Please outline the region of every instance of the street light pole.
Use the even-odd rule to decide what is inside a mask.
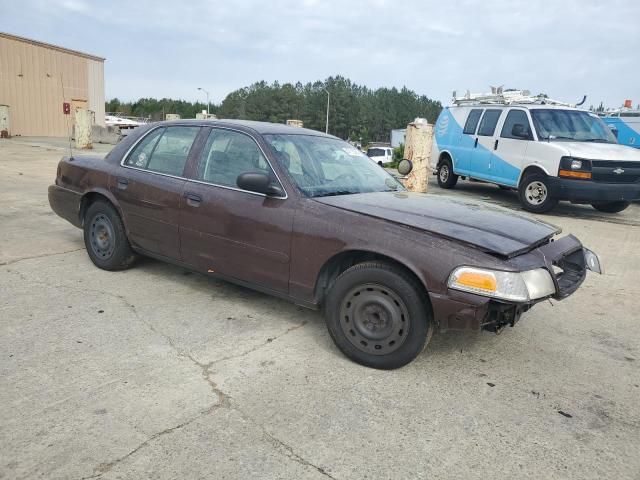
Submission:
[[[328,90],[327,89],[323,89],[327,94],[327,105],[326,118],[326,122],[325,133],[329,134],[328,133],[329,117],[330,98],[330,94]]]
[[[206,94],[207,102],[207,115],[209,115],[209,92],[206,90],[200,87],[198,87],[197,90],[201,90],[202,91]]]

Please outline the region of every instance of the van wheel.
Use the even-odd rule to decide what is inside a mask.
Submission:
[[[618,213],[624,210],[630,206],[631,202],[621,201],[612,202],[599,204],[592,204],[593,208],[601,212],[608,213]]]
[[[535,213],[544,213],[553,209],[558,203],[558,199],[551,197],[549,184],[547,176],[541,173],[530,173],[521,182],[518,188],[519,197],[521,204],[525,210]]]
[[[448,189],[453,188],[456,184],[458,180],[458,175],[454,174],[453,167],[451,160],[448,158],[444,158],[441,162],[438,167],[437,172],[437,177],[438,185],[442,188]]]
[[[434,330],[432,316],[425,293],[415,281],[401,270],[388,264],[380,262],[368,262],[353,266],[340,275],[332,286],[326,298],[325,311],[326,323],[330,334],[337,347],[348,357],[359,364],[380,369],[396,369],[408,364],[420,354],[430,339]]]

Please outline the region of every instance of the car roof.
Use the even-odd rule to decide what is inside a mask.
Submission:
[[[247,120],[225,119],[212,119],[208,120],[194,119],[186,119],[182,120],[175,120],[159,122],[153,125],[177,125],[194,124],[206,126],[227,126],[239,127],[244,130],[250,130],[261,135],[268,134],[310,135],[315,136],[331,138],[337,138],[337,137],[315,130],[304,128],[294,127],[284,124],[265,122]]]

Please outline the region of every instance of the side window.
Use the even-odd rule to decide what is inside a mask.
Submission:
[[[202,151],[196,179],[218,185],[233,187],[237,187],[237,178],[240,174],[248,172],[263,172],[271,175],[271,169],[256,142],[249,136],[239,132],[214,128],[211,131],[205,146]]]
[[[531,131],[529,121],[526,112],[522,110],[511,110],[507,115],[500,136],[503,138],[522,140],[531,140]],[[517,127],[514,131],[514,126],[519,125],[522,127]]]
[[[470,112],[467,118],[463,132],[465,134],[471,134],[469,135],[475,134],[476,128],[483,110],[481,109],[474,109],[470,111]]]
[[[182,176],[185,165],[192,145],[201,127],[189,127],[177,126],[175,127],[167,127],[165,131],[158,141],[147,165],[147,169],[153,171],[178,176]]]
[[[159,128],[150,133],[134,148],[125,161],[125,165],[177,176],[182,176],[185,164],[193,142],[199,131],[200,127],[176,127]]]
[[[478,130],[478,135],[483,136],[493,136],[497,123],[502,112],[502,110],[496,109],[487,109],[484,114],[480,123]]]
[[[165,128],[158,128],[147,135],[133,150],[128,156],[123,165],[146,169],[153,151],[159,139],[164,132]]]

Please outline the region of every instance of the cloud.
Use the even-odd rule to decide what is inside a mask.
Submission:
[[[218,102],[230,91],[260,80],[287,82],[312,81],[339,73],[369,87],[404,85],[421,93],[448,102],[452,90],[482,91],[495,84],[546,92],[553,97],[570,101],[589,94],[587,103],[617,105],[626,97],[640,102],[639,66],[636,53],[640,42],[640,31],[634,23],[640,14],[640,3],[617,0],[568,0],[561,2],[530,0],[497,0],[446,2],[435,0],[406,0],[402,2],[354,0],[347,2],[337,0],[203,1],[181,3],[145,0],[103,2],[24,0],[18,5],[10,1],[3,12],[4,30],[106,57],[106,95],[129,99],[150,95],[198,99],[197,86],[206,86]]]

